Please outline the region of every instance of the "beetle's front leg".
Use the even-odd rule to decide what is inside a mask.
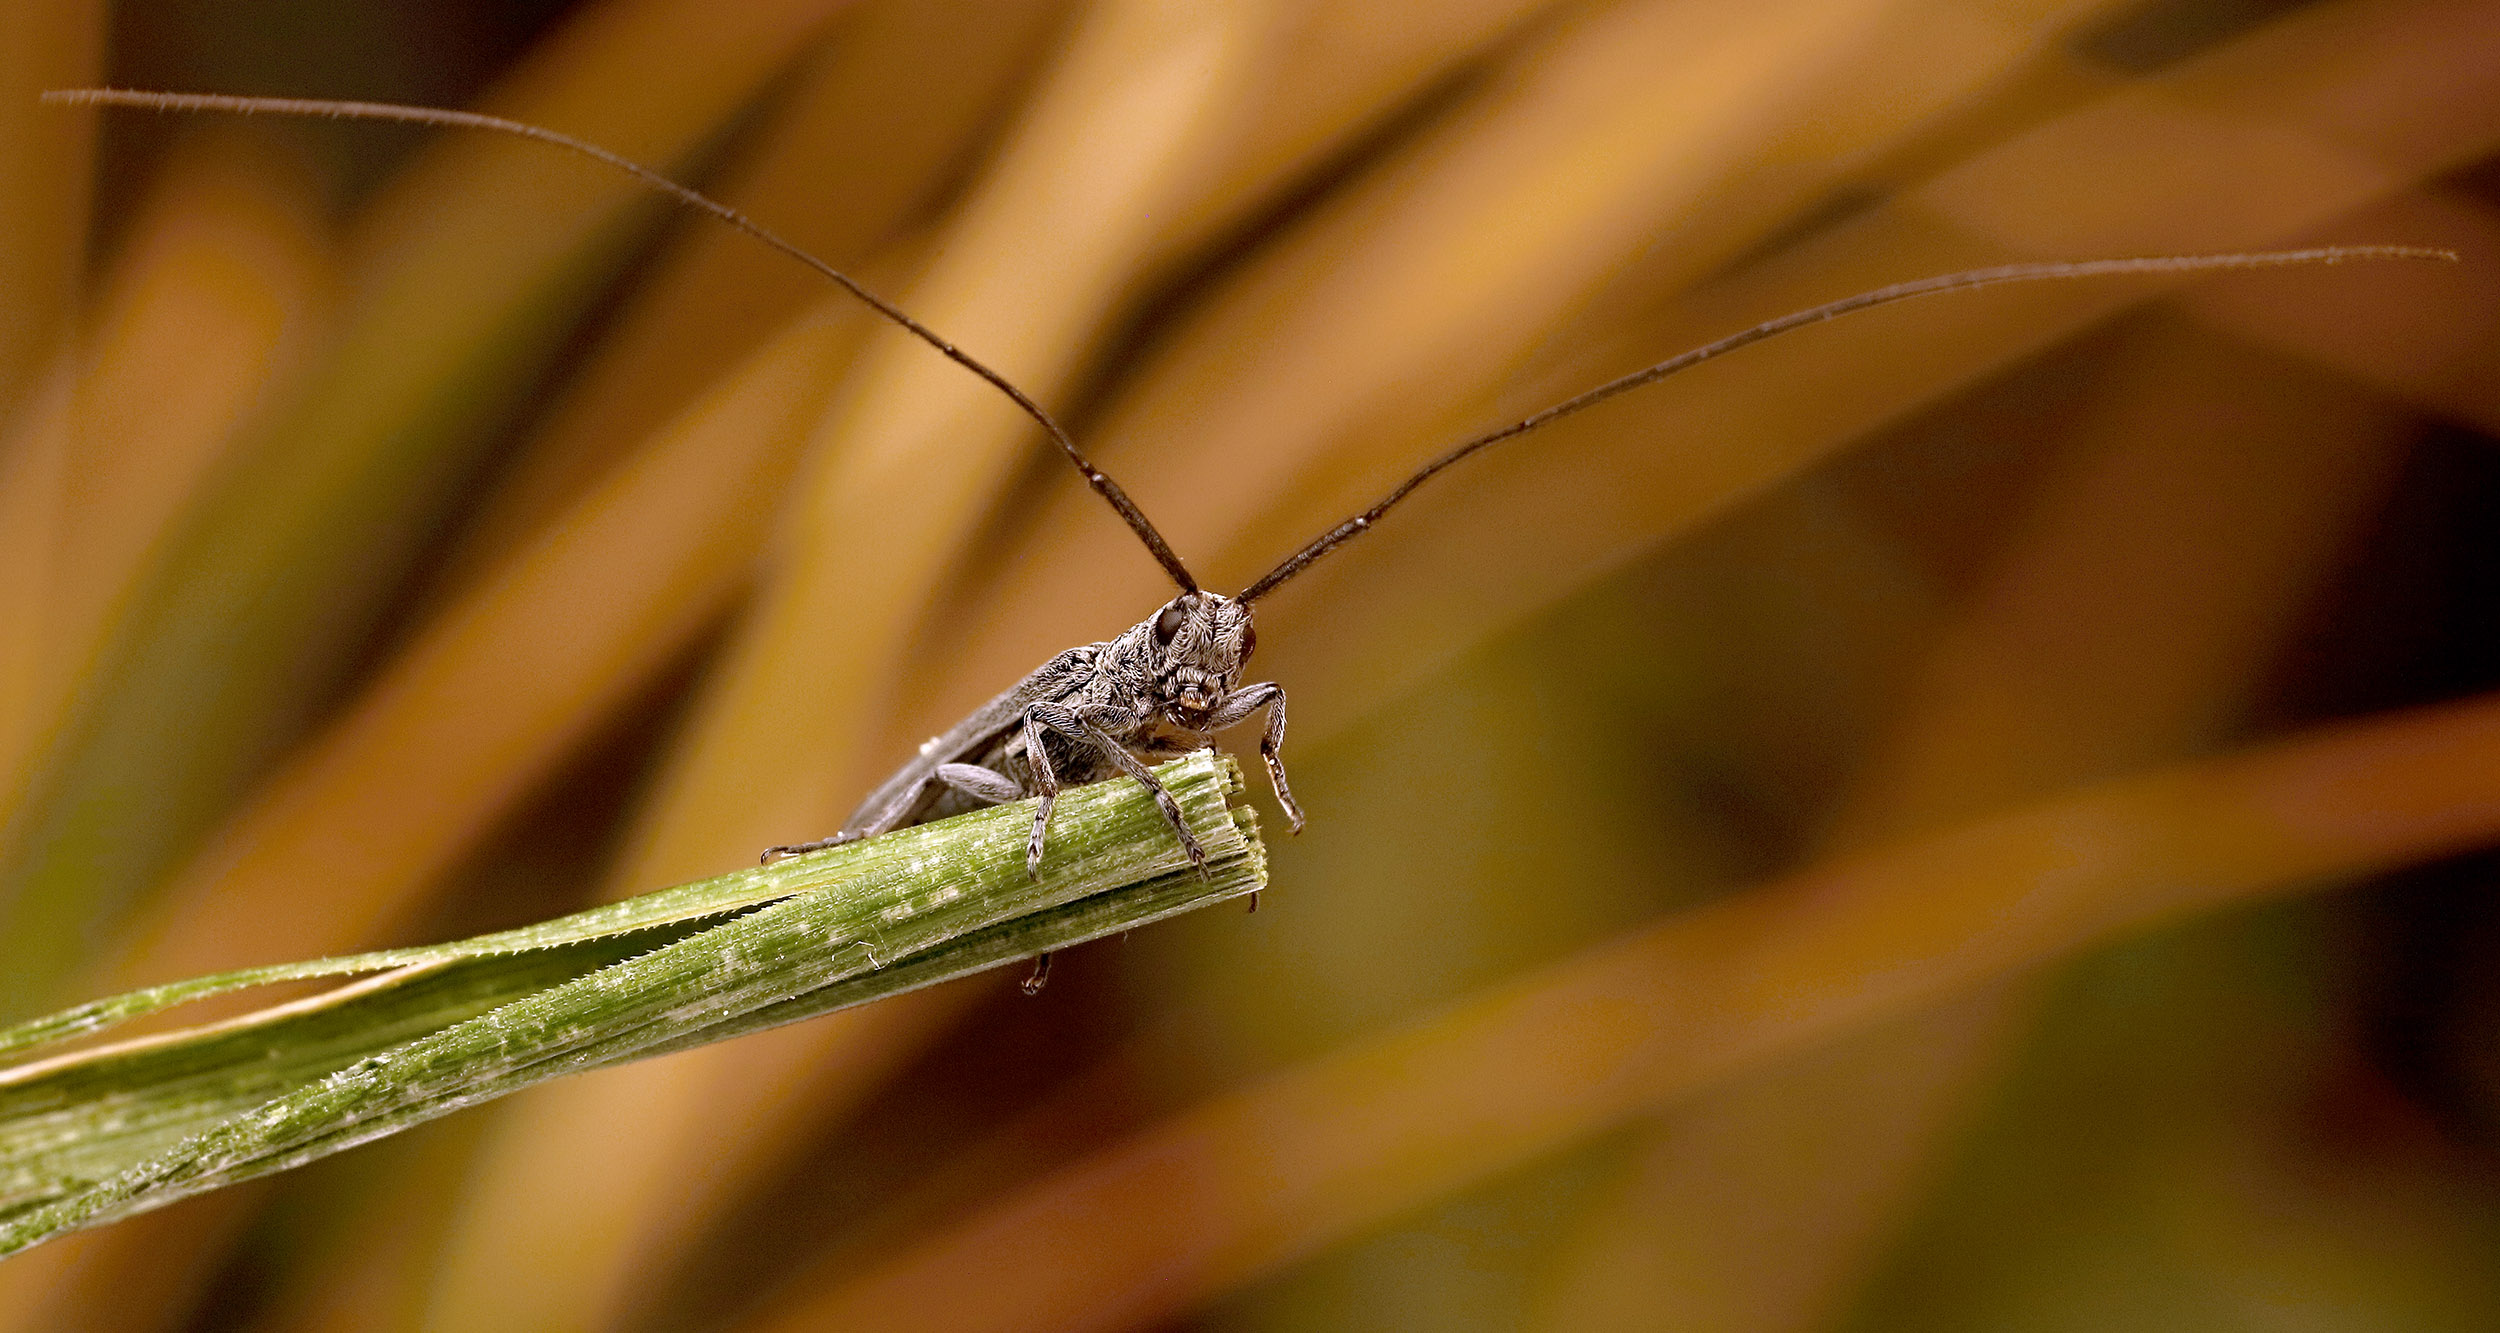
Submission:
[[[1081,742],[1091,745],[1126,775],[1138,781],[1152,797],[1195,868],[1206,874],[1206,852],[1188,825],[1182,809],[1151,771],[1129,751],[1121,736],[1135,729],[1138,719],[1135,714],[1108,704],[1093,704],[1079,709],[1056,703],[1036,703],[1028,708],[1028,718]],[[1042,834],[1037,825],[1034,847],[1038,848]],[[1049,798],[1044,796],[1046,812]]]
[[[1139,782],[1155,800],[1166,821],[1170,824],[1191,864],[1203,878],[1208,874],[1206,852],[1188,825],[1181,807],[1150,769],[1128,749],[1121,735],[1136,728],[1139,720],[1135,714],[1110,705],[1095,704],[1078,711],[1078,718],[1087,736],[1123,773]]]
[[[1298,833],[1305,824],[1305,817],[1290,791],[1280,753],[1286,725],[1286,697],[1280,686],[1272,683],[1257,683],[1233,691],[1209,717],[1208,730],[1216,730],[1235,725],[1263,707],[1268,711],[1260,746],[1260,752],[1276,796],[1288,818],[1291,831]]]

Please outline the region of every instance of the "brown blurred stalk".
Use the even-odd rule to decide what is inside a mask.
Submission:
[[[1690,1091],[2082,947],[2221,906],[2455,851],[2500,836],[2500,699],[2489,697],[2319,732],[2275,747],[2096,787],[1810,870],[1627,937],[1421,1023],[1210,1102],[1022,1190],[857,1280],[787,1312],[783,1328],[1132,1328],[1168,1316],[1390,1215]]]
[[[1860,783],[1830,837],[1837,852],[1950,824],[2003,802],[2201,749],[2227,728],[2292,615],[2379,499],[2398,452],[2401,419],[2366,395],[2162,320],[2132,337],[2008,553],[1932,651],[1897,740]],[[1593,1222],[1543,1314],[1546,1327],[1801,1330],[1832,1326],[1990,1081],[2027,1030],[2035,988],[2026,978],[1863,1033],[1714,1090],[1660,1118],[1618,1200]]]

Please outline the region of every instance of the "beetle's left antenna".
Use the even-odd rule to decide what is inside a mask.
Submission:
[[[1198,585],[1175,551],[1122,488],[1087,457],[1065,429],[1015,383],[852,278],[738,210],[643,165],[590,142],[536,125],[481,113],[378,102],[181,93],[103,88],[44,91],[40,101],[52,105],[129,107],[161,111],[275,115],[398,122],[488,131],[529,139],[579,154],[623,173],[683,205],[708,214],[824,276],[892,322],[998,390],[1043,428],[1094,491],[1108,503],[1184,592],[1198,592]]]

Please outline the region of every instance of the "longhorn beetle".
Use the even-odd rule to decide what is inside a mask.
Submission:
[[[1211,747],[1215,734],[1264,713],[1259,751],[1276,796],[1295,832],[1306,822],[1281,765],[1287,697],[1274,682],[1241,683],[1256,644],[1252,606],[1313,564],[1363,534],[1426,481],[1484,449],[1756,342],[1850,313],[1915,297],[2009,283],[2113,275],[2172,274],[2387,259],[2457,259],[2452,252],[2411,246],[2337,246],[2277,251],[2008,264],[1899,283],[1778,317],[1602,384],[1543,410],[1460,442],[1410,475],[1374,504],[1323,532],[1234,596],[1204,590],[1145,514],[1045,409],[1008,379],[853,279],[739,211],[597,145],[538,126],[479,113],[383,103],[79,88],[42,94],[49,103],[393,121],[490,131],[532,139],[586,156],[747,234],[817,272],[1003,394],[1036,423],[1158,562],[1180,591],[1152,615],[1111,640],[1067,649],[932,740],[866,798],[834,835],[766,850],[766,862],[858,840],[983,806],[1039,797],[1026,855],[1028,873],[1039,877],[1054,803],[1061,790],[1126,774],[1149,792],[1190,860],[1204,874],[1205,854],[1178,805],[1143,762]],[[1039,990],[1051,958],[1043,953],[1024,989]]]

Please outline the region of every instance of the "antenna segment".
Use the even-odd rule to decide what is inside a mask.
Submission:
[[[889,321],[996,388],[1043,429],[1099,496],[1109,504],[1185,594],[1199,587],[1175,551],[1120,486],[1091,462],[1066,431],[1038,403],[1001,374],[840,271],[740,211],[595,144],[542,127],[487,114],[387,103],[90,88],[44,92],[46,104],[387,121],[488,131],[529,139],[576,153],[621,172],[685,206],[708,214],[833,281]],[[1373,505],[1332,527],[1253,582],[1235,600],[1252,603],[1370,529],[1381,517],[1438,474],[1482,450],[1747,346],[1842,315],[1919,297],[2003,284],[2106,276],[2179,274],[2384,260],[2458,260],[2456,253],[2435,248],[2385,245],[2326,247],[2264,252],[2025,263],[1972,270],[1895,284],[1773,319],[1613,380],[1532,415],[1464,441],[1414,472]]]
[[[177,93],[103,88],[44,91],[40,101],[52,105],[129,107],[169,112],[202,112],[396,122],[494,132],[532,140],[576,153],[623,173],[686,207],[706,213],[829,279],[881,315],[997,389],[1045,430],[1094,491],[1111,506],[1185,593],[1199,588],[1175,551],[1119,485],[1090,461],[1065,429],[1036,402],[1003,375],[842,272],[738,210],[596,144],[535,125],[482,113],[376,102]]]
[[[2344,246],[2266,252],[2023,263],[1960,272],[1896,284],[1775,318],[1611,381],[1520,420],[1469,439],[1425,465],[1368,508],[1344,520],[1277,565],[1237,596],[1238,602],[1254,602],[1328,554],[1369,530],[1383,515],[1440,472],[1485,449],[1736,350],[1800,328],[1871,308],[1923,296],[2010,283],[2120,275],[2174,274],[2379,260],[2458,260],[2454,251],[2410,246]]]

